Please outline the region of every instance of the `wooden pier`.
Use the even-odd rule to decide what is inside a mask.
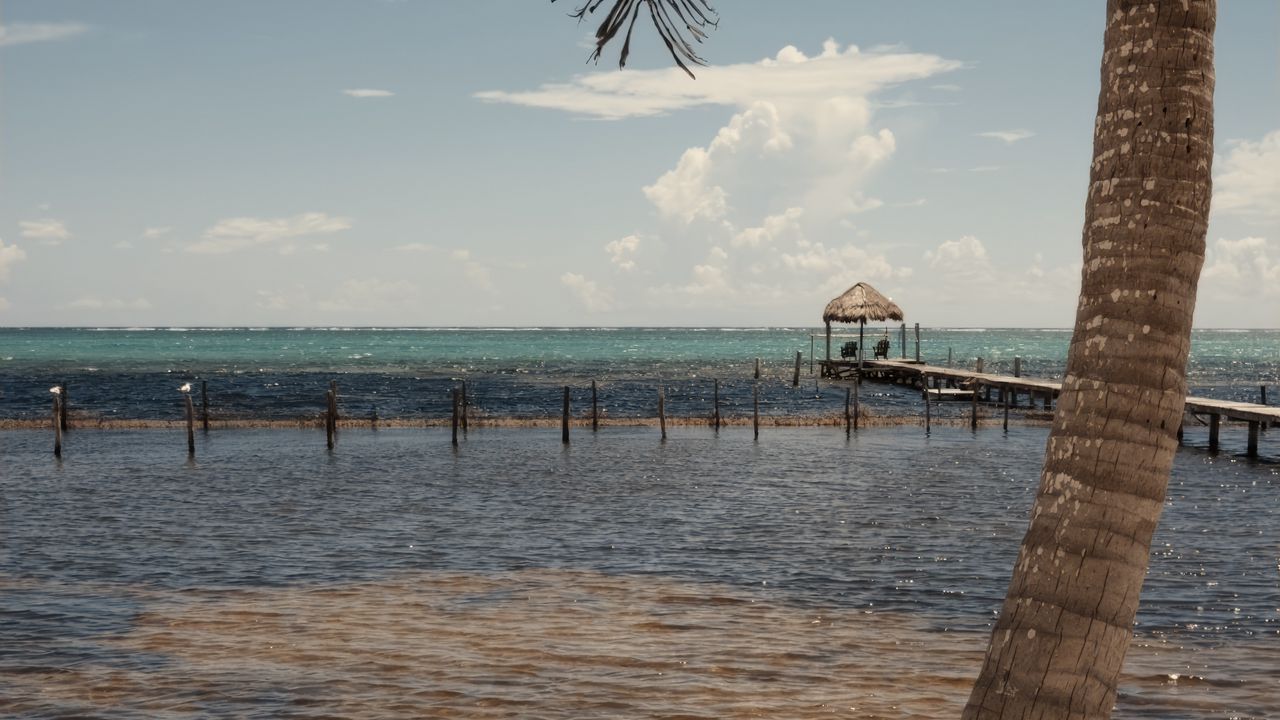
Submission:
[[[1042,379],[977,372],[960,368],[935,366],[910,361],[877,359],[864,361],[863,376],[868,379],[909,384],[929,391],[931,399],[958,399],[975,400],[980,397],[985,402],[998,402],[1003,405],[1017,407],[1019,396],[1027,397],[1027,407],[1033,407],[1039,402],[1045,410],[1051,409],[1061,389],[1061,383]],[[1280,407],[1268,405],[1195,397],[1187,397],[1185,410],[1195,416],[1208,415],[1209,437],[1209,451],[1218,451],[1220,426],[1223,420],[1242,422],[1248,425],[1247,456],[1257,457],[1259,431],[1280,424]],[[834,379],[849,378],[857,375],[857,364],[846,361],[825,361],[822,369],[823,375]]]

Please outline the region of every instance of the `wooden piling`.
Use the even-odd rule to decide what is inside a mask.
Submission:
[[[900,327],[900,351],[901,359],[905,360],[907,358],[906,343],[906,325],[904,321]]]
[[[920,364],[921,361],[920,346],[920,327],[919,323],[915,323],[914,327],[915,341],[915,361]]]
[[[1007,392],[1002,388],[1000,393],[1003,401],[1003,430],[1007,432],[1008,428],[1010,400],[1010,396],[1016,397],[1016,392],[1011,391]]]
[[[563,389],[563,403],[561,429],[562,429],[562,444],[568,445],[570,441],[569,432],[570,406],[570,387],[566,385]]]
[[[948,347],[947,366],[949,368],[953,366],[953,351],[951,347]]]
[[[1267,387],[1265,384],[1260,386],[1260,404],[1267,405]]]
[[[844,410],[844,418],[847,437],[850,434],[852,421],[851,410],[851,396],[852,394],[850,388],[846,388],[846,396]]]
[[[859,428],[860,420],[860,403],[859,399],[861,379],[861,374],[855,377],[853,388],[853,428],[855,431]]]
[[[595,432],[598,430],[598,421],[599,417],[598,406],[597,383],[594,379],[591,384],[592,402],[592,431]]]
[[[188,453],[189,457],[195,457],[194,414],[193,402],[189,393],[184,393],[186,413],[187,437]]]
[[[1258,438],[1260,422],[1251,419],[1248,423],[1248,435],[1247,448],[1246,452],[1247,456],[1252,458],[1258,456]]]
[[[209,419],[209,407],[207,381],[201,380],[201,407],[202,429],[206,434],[210,430]]]
[[[758,440],[759,432],[759,383],[757,382],[753,384],[753,431],[754,439]]]
[[[976,430],[978,425],[978,394],[981,389],[977,377],[972,380],[971,405],[971,429]]]
[[[459,413],[460,405],[460,392],[458,388],[453,388],[451,392],[452,400],[451,426],[452,430],[451,442],[454,447],[458,446]]]
[[[802,361],[802,351],[797,351],[795,359],[795,362],[793,378],[793,387],[799,387],[801,365]]]
[[[56,393],[53,398],[52,413],[52,424],[54,432],[54,457],[60,459],[62,456],[62,426],[60,418],[63,405],[61,395]]]
[[[975,361],[975,373],[983,373],[985,365],[983,357],[978,357]]]
[[[1215,413],[1210,415],[1209,432],[1209,452],[1217,452],[1219,448],[1220,424],[1221,416]]]
[[[718,379],[714,379],[713,394],[713,420],[714,428],[718,431],[721,425],[720,403],[719,392],[720,383]]]
[[[61,390],[58,401],[59,412],[58,419],[60,430],[64,432],[69,429],[68,420],[68,416],[69,396],[66,383],[63,382],[59,384]],[[1264,399],[1265,397],[1265,389],[1264,391]]]
[[[325,419],[326,441],[327,448],[331,450],[334,446],[335,434],[334,409],[335,404],[334,397],[334,391],[331,389],[326,392],[326,406]]]
[[[658,413],[660,426],[661,440],[665,441],[667,437],[665,411],[665,389],[660,384],[658,391]]]
[[[926,434],[929,434],[931,430],[931,401],[928,375],[927,374],[922,377],[925,417],[925,422]]]
[[[1019,356],[1015,356],[1013,363],[1013,373],[1014,377],[1021,377],[1021,370],[1022,358]]]
[[[761,365],[760,358],[756,357],[755,360],[754,379],[759,380],[761,376]]]

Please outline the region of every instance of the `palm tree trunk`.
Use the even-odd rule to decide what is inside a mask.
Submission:
[[[1186,394],[1185,371],[1198,278],[1203,261],[1211,188],[1214,0],[1109,0],[1089,191],[1086,206],[1082,287],[1064,381],[1030,522],[980,676],[965,709],[965,718],[1109,718],[1150,553],[1150,541],[1162,508]]]

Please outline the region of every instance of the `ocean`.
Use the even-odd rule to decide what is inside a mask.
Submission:
[[[454,449],[447,428],[346,428],[332,451],[309,429],[221,429],[198,435],[195,458],[187,458],[185,436],[170,429],[74,429],[55,461],[48,429],[0,430],[0,715],[19,718],[382,717],[550,718],[956,717],[975,675],[1026,524],[1048,431],[1043,427],[868,427],[849,435],[840,427],[766,427],[757,441],[748,427],[673,426],[664,442],[652,426],[576,427],[566,447],[557,428],[473,428]],[[429,417],[448,412],[440,397],[466,377],[480,410],[495,416],[533,417],[558,413],[561,386],[597,382],[613,413],[645,418],[659,381],[690,417],[706,414],[701,387],[713,378],[748,388],[756,356],[764,360],[769,412],[820,414],[843,403],[843,387],[790,382],[797,349],[808,355],[809,330],[241,330],[0,330],[4,418],[48,417],[48,386],[64,380],[84,417],[177,418],[177,384],[207,378],[220,413],[283,418],[319,411],[328,380],[338,379],[352,414],[358,393],[384,416]],[[1261,459],[1244,458],[1242,433],[1224,429],[1222,453],[1204,452],[1204,429],[1191,426],[1176,461],[1117,707],[1116,718],[1264,718],[1280,709],[1280,454],[1264,434]],[[1204,331],[1194,341],[1192,382],[1199,394],[1255,400],[1261,384],[1274,382],[1280,333]],[[1057,331],[925,331],[921,354],[936,364],[983,356],[989,369],[1021,355],[1027,375],[1060,374],[1068,333]],[[914,392],[868,384],[863,397],[871,413],[918,413]]]
[[[702,418],[710,415],[714,380],[721,380],[722,413],[750,414],[755,358],[762,359],[761,412],[766,415],[817,416],[843,411],[844,387],[813,382],[810,359],[824,357],[824,341],[818,328],[137,328],[41,329],[0,329],[0,419],[34,419],[48,415],[50,385],[67,383],[71,409],[89,419],[180,419],[184,409],[176,388],[186,382],[208,382],[211,417],[227,420],[251,418],[284,420],[321,414],[330,380],[339,382],[341,411],[344,416],[419,419],[448,417],[452,389],[465,379],[474,414],[516,418],[559,416],[563,386],[570,386],[574,409],[581,410],[590,402],[590,383],[596,380],[599,400],[607,416],[618,418],[654,417],[658,385],[664,386],[668,414]],[[1059,379],[1064,366],[1070,331],[1047,329],[925,329],[921,329],[920,358],[932,364],[972,367],[976,358],[983,358],[986,372],[1010,373],[1016,356],[1026,376]],[[1196,330],[1187,378],[1194,394],[1257,403],[1261,385],[1280,382],[1280,330]],[[917,395],[887,386],[868,386],[868,411],[894,415],[921,413]],[[889,328],[890,358],[904,356],[898,328]],[[796,352],[802,353],[800,388],[792,388]],[[916,357],[915,333],[909,328],[905,356]],[[885,329],[868,327],[869,346]]]

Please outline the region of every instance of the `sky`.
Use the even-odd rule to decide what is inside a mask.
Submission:
[[[568,17],[576,0],[288,0],[199,3],[164,0],[4,0],[0,8],[0,326],[817,326],[825,303],[859,280],[876,285],[921,326],[1069,327],[1074,318],[1105,2],[1035,3],[1007,0],[978,3],[737,0],[715,3],[721,22],[699,49],[708,64],[692,80],[676,68],[648,25],[638,25],[627,69],[618,71],[614,47],[599,64],[587,63],[596,24]],[[1214,198],[1196,317],[1198,327],[1280,327],[1280,2],[1220,0],[1216,46]]]

